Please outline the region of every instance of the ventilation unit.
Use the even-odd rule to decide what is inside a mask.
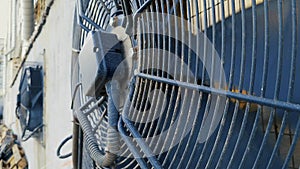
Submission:
[[[25,66],[23,70],[19,88],[19,93],[17,97],[16,115],[20,122],[21,127],[22,131],[22,140],[25,141],[29,139],[30,137],[34,136],[38,137],[38,133],[43,125],[43,72],[41,66]]]
[[[73,107],[75,119],[79,125],[75,125],[73,137],[74,145],[73,153],[74,167],[79,168],[95,168],[99,167],[122,168],[277,168],[300,168],[300,143],[299,139],[300,129],[300,58],[300,35],[299,31],[300,15],[299,1],[295,0],[284,1],[280,0],[159,0],[113,0],[77,0],[73,39],[72,73]]]

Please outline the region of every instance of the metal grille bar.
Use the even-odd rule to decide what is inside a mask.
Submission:
[[[298,113],[300,112],[300,105],[281,101],[276,101],[269,99],[264,98],[262,97],[258,97],[250,95],[245,95],[241,93],[239,93],[218,89],[200,85],[193,84],[185,82],[173,80],[146,74],[142,73],[137,73],[136,76],[143,78],[160,82],[169,84],[174,86],[183,87],[188,89],[192,89],[205,92],[208,93],[216,94],[218,95],[241,100],[266,106],[289,110],[290,111],[294,111]]]

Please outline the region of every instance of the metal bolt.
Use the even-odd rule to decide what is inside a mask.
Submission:
[[[93,51],[94,53],[98,53],[99,52],[99,48],[98,47],[94,47]]]

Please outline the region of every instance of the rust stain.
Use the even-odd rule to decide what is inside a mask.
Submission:
[[[35,16],[34,14],[35,18],[35,23],[39,23],[41,19],[43,11],[45,10],[45,0],[39,0],[36,2],[35,11]]]
[[[67,161],[62,164],[62,167],[67,167],[72,166],[72,160],[69,160]]]

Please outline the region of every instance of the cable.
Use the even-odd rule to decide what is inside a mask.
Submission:
[[[73,136],[71,134],[70,136],[64,139],[60,144],[57,149],[57,157],[61,159],[65,159],[71,156],[72,154],[72,152],[64,155],[61,155],[61,150],[64,145],[70,140],[71,140]]]

